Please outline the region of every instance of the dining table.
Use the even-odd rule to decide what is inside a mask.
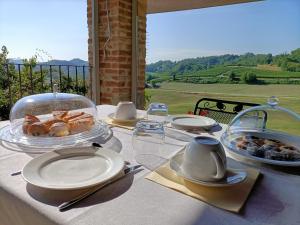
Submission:
[[[70,198],[72,191],[59,191],[43,189],[29,184],[23,179],[22,175],[10,176],[14,172],[19,171],[37,155],[8,150],[4,145],[0,145],[0,225],[99,225],[201,225],[300,225],[300,168],[278,168],[257,164],[246,164],[236,161],[228,155],[228,165],[233,168],[243,168],[252,167],[258,169],[261,174],[242,209],[239,213],[230,212],[210,205],[204,202],[160,185],[145,178],[152,170],[144,166],[141,171],[125,177],[105,187],[68,210],[60,212],[57,207],[61,202]],[[112,126],[113,136],[104,146],[117,152],[132,165],[136,164],[131,140],[133,131],[122,127]],[[172,156],[182,149],[188,143],[183,140],[178,140],[173,136],[166,135],[164,146],[165,156]],[[99,119],[106,120],[107,116],[115,111],[116,106],[110,105],[97,105]],[[219,130],[212,132],[191,133],[190,136],[212,136],[219,139],[227,127],[223,124]],[[1,121],[0,127],[7,125],[10,121]],[[138,113],[146,113],[142,109]]]

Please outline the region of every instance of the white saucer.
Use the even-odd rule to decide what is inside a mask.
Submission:
[[[221,187],[230,186],[238,184],[242,182],[246,179],[247,175],[247,173],[243,170],[227,169],[226,176],[224,179],[212,182],[208,181],[204,181],[192,178],[187,174],[184,173],[181,166],[182,166],[183,158],[183,153],[182,153],[175,155],[170,161],[170,166],[173,171],[178,175],[191,182],[199,184],[205,186],[217,187]]]
[[[85,147],[81,148],[72,148],[51,151],[33,159],[28,163],[26,164],[22,171],[23,178],[30,184],[43,188],[55,190],[71,190],[85,188],[100,184],[116,176],[124,167],[124,162],[120,155],[108,149],[91,147]]]
[[[170,116],[169,118],[170,124],[171,122],[172,127],[185,130],[208,129],[216,125],[217,123],[216,121],[210,118],[201,116],[193,115],[176,115],[174,116]]]
[[[144,119],[144,116],[140,115],[137,115],[137,117],[133,119],[119,119],[115,117],[115,113],[112,113],[107,116],[115,122],[120,123],[135,123],[139,121],[140,120]]]

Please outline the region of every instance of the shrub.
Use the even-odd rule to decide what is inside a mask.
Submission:
[[[252,84],[257,84],[258,82],[256,74],[255,74],[251,72],[246,72],[242,75],[241,80],[243,83]]]

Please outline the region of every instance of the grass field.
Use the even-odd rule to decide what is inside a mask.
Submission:
[[[188,83],[166,82],[158,89],[147,89],[146,91],[151,97],[151,102],[162,102],[168,104],[170,114],[185,113],[193,110],[196,103],[200,98],[209,97],[213,98],[257,103],[264,104],[270,96],[277,96],[280,101],[280,106],[293,110],[300,114],[300,85],[258,85],[236,84],[196,84]],[[284,115],[274,115],[274,118],[268,121],[271,127],[285,131],[286,130],[300,134],[300,122],[295,123]]]

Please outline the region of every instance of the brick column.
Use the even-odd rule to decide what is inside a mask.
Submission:
[[[108,0],[108,4],[109,20],[111,37],[105,48],[104,46],[108,38],[108,25],[106,7],[106,0],[98,0],[99,8],[99,55],[100,97],[101,104],[116,104],[120,101],[127,101],[131,99],[131,78],[132,48],[132,4],[131,0]],[[144,93],[145,71],[145,60],[146,52],[145,48],[146,28],[146,17],[144,13],[144,16],[140,16],[139,23],[139,64],[137,108],[144,108]],[[88,41],[89,49],[89,62],[92,63],[92,17],[91,0],[87,0],[88,4],[87,10],[88,14],[88,23],[89,37]]]

